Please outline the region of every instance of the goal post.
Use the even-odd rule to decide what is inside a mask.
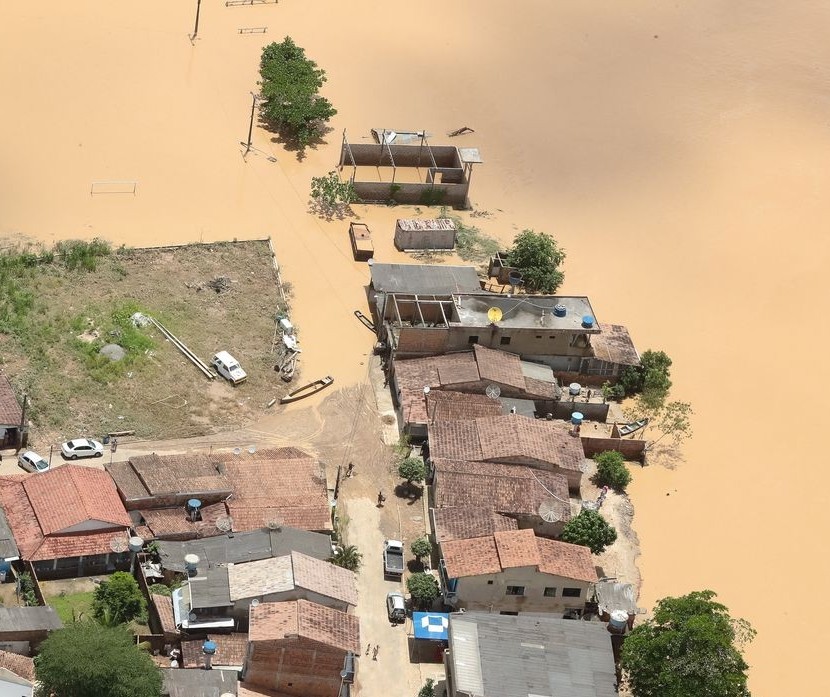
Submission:
[[[137,181],[125,180],[104,180],[100,181],[92,181],[90,187],[90,195],[107,194],[130,194],[135,195],[137,190]]]

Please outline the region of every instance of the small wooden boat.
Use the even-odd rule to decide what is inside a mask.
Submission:
[[[623,425],[618,427],[618,430],[621,437],[624,436],[629,435],[645,427],[649,422],[649,418],[645,418],[638,421]]]
[[[332,384],[334,380],[330,375],[302,386],[290,392],[279,401],[282,404],[290,403],[307,397],[313,395]]]
[[[354,310],[354,314],[359,321],[370,330],[374,333],[376,330],[374,325],[372,322],[365,314],[358,310]]]

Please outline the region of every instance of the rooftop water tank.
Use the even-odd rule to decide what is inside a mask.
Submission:
[[[186,572],[191,576],[195,574],[200,560],[199,556],[195,554],[187,554],[184,558],[184,564]]]
[[[217,650],[217,644],[213,641],[208,640],[204,642],[202,647],[203,653],[208,654],[215,654]]]
[[[571,415],[571,423],[575,426],[581,425],[584,418],[583,414],[579,412],[573,412]]]
[[[201,500],[194,498],[187,500],[187,511],[190,518],[193,521],[200,519],[200,510],[202,506]]]
[[[135,553],[139,552],[143,549],[144,543],[143,537],[135,536],[131,536],[128,541],[128,547],[130,551]]]
[[[581,391],[581,385],[578,383],[571,383],[568,388],[569,392],[569,395],[574,396],[578,396]]]
[[[584,315],[582,318],[582,326],[585,328],[591,328],[594,326],[595,320],[593,316],[589,315]]]
[[[621,634],[625,633],[628,621],[628,614],[622,610],[615,610],[610,613],[610,620],[607,626],[609,632],[616,634]]]
[[[565,317],[567,314],[567,309],[565,305],[561,304],[556,304],[553,309],[553,314],[557,317]]]

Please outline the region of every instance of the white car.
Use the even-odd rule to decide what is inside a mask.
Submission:
[[[37,453],[33,451],[26,451],[18,456],[19,465],[26,471],[34,473],[44,472],[49,469],[49,463]]]
[[[238,362],[232,355],[225,351],[220,351],[213,356],[212,365],[220,375],[228,380],[235,385],[239,384],[247,379],[247,374],[241,367]]]
[[[89,439],[80,438],[64,442],[61,446],[62,455],[67,459],[74,460],[79,458],[96,457],[102,457],[104,449],[102,443]]]

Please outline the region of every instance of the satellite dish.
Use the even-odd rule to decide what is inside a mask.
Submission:
[[[232,451],[235,456],[237,456],[241,454],[241,449],[237,447],[238,448],[234,448],[233,451]]]
[[[486,395],[492,399],[498,399],[501,393],[499,385],[491,384],[486,387]]]
[[[256,447],[255,445],[251,445],[248,449],[248,453],[252,455],[256,452]]]
[[[228,515],[220,515],[215,522],[215,526],[219,531],[224,532],[231,532],[233,524],[232,518]]]
[[[266,526],[271,530],[279,530],[282,525],[282,521],[276,518],[273,518],[266,521]]]
[[[126,538],[121,536],[114,536],[110,542],[110,548],[113,552],[118,553],[122,553],[127,551],[129,547],[128,543]]]
[[[558,502],[554,499],[547,499],[540,504],[538,511],[539,516],[546,522],[552,523],[560,520],[559,509]]]
[[[251,607],[257,607],[260,603],[260,602],[257,598],[253,598],[250,603]]]
[[[492,323],[497,323],[502,319],[503,315],[502,310],[497,307],[490,307],[487,313],[488,320]]]

